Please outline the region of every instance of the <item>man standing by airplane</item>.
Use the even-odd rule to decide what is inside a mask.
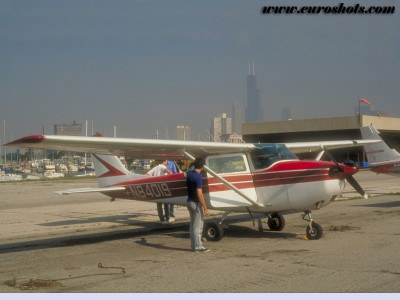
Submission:
[[[153,168],[144,175],[155,176],[162,176],[168,174],[172,174],[172,172],[171,171],[167,169],[167,160],[164,160],[158,165]],[[164,207],[165,217],[163,212],[162,203],[157,203],[157,209],[161,224],[164,225],[169,223],[170,221],[170,217],[169,204],[164,204]]]
[[[171,171],[173,174],[178,173],[178,171],[177,169],[174,161],[168,160],[166,165],[167,169]],[[174,208],[174,204],[169,204],[169,209],[170,221],[171,223],[175,221]]]
[[[204,216],[209,216],[209,212],[205,202],[202,190],[202,177],[201,172],[204,168],[205,162],[203,158],[196,158],[193,165],[194,169],[186,173],[187,188],[188,190],[187,208],[190,214],[190,229],[191,247],[193,251],[200,252],[209,252],[210,250],[205,248],[202,244],[202,235],[204,223]]]

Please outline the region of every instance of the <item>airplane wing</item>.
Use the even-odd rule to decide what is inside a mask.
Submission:
[[[10,146],[32,148],[57,150],[61,151],[80,152],[133,157],[138,158],[153,158],[182,159],[187,157],[184,153],[189,153],[193,156],[203,156],[243,152],[256,148],[258,144],[246,143],[227,143],[205,142],[165,140],[122,138],[98,137],[70,136],[52,135],[36,135],[25,137],[11,142],[3,146]],[[329,149],[344,148],[348,147],[361,146],[368,144],[381,142],[378,140],[344,140],[342,141],[308,142],[284,143],[288,148],[295,153],[314,152],[320,151],[324,148]]]
[[[184,159],[186,151],[194,156],[202,156],[241,152],[255,148],[255,144],[241,143],[234,144],[230,143],[200,142],[190,141],[163,140],[143,139],[121,138],[99,137],[67,136],[55,135],[36,135],[22,138],[6,144],[5,146],[11,146],[54,150],[76,152],[81,152],[121,156],[121,155],[138,158],[154,158],[159,159],[163,158],[172,159]]]

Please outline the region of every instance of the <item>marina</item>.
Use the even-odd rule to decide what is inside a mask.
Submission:
[[[43,159],[40,160],[28,161],[10,162],[5,165],[0,165],[0,181],[30,180],[49,179],[72,176],[95,176],[93,164],[92,163],[84,165],[77,160],[73,163],[71,163],[67,160],[61,159],[57,160]]]
[[[68,157],[63,157],[60,159],[53,160],[49,159],[42,159],[22,161],[10,161],[6,164],[0,164],[0,181],[38,180],[43,179],[50,179],[66,177],[74,177],[95,176],[95,172],[93,163],[90,159],[83,156],[74,156],[72,159]],[[150,168],[150,160],[132,160],[128,168],[131,172],[144,173]],[[122,157],[122,161],[126,167],[127,163]]]

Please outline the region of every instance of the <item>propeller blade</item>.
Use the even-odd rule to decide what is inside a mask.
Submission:
[[[368,195],[366,193],[353,176],[350,176],[346,178],[346,179],[351,186],[359,193],[365,198],[363,199],[368,199]]]
[[[324,151],[331,161],[333,161],[337,166],[339,170],[339,171],[343,172],[344,170],[343,168],[336,160],[331,154],[329,151],[327,151],[326,147],[323,147],[323,149]]]
[[[368,199],[368,195],[359,184],[353,176],[353,175],[346,177],[346,179],[349,183],[364,199]],[[336,164],[340,172],[344,172],[345,171],[342,165],[339,164],[329,151],[328,152],[324,146],[323,149],[324,151],[330,159]]]

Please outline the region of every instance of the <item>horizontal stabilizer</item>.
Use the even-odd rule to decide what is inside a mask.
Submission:
[[[125,189],[126,188],[121,186],[118,186],[114,187],[109,187],[89,188],[84,188],[70,189],[62,191],[55,191],[54,193],[62,195],[66,195],[78,193],[83,193],[102,192],[120,191],[124,191]]]
[[[320,151],[323,149],[330,149],[328,150],[343,148],[347,148],[379,143],[381,141],[378,139],[372,139],[368,140],[350,140],[332,141],[310,142],[285,143],[286,147],[296,154],[298,153],[315,152]]]

